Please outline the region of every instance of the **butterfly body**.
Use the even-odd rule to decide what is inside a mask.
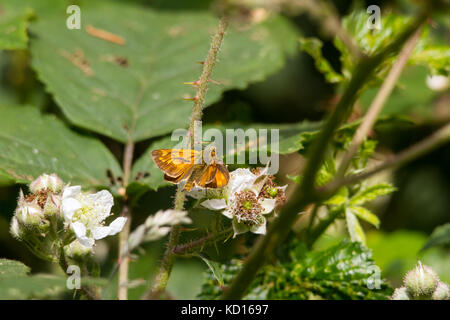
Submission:
[[[229,173],[223,162],[216,158],[215,152],[215,148],[210,148],[201,151],[190,149],[161,149],[152,151],[152,158],[155,163],[164,173],[164,179],[169,182],[176,184],[186,180],[183,190],[189,191],[195,186],[206,188],[221,188],[227,185],[229,180]]]

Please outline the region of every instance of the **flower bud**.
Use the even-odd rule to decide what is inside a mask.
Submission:
[[[14,216],[13,215],[10,226],[10,232],[13,237],[20,240],[22,236],[22,231],[19,223],[16,217]]]
[[[49,193],[45,203],[44,206],[43,211],[45,216],[48,217],[59,214],[60,210],[61,202],[61,197],[52,193]]]
[[[25,225],[34,226],[41,225],[43,221],[44,216],[43,212],[41,208],[37,203],[32,202],[20,201],[19,199],[19,204],[17,208],[15,214],[16,219],[17,218],[18,222],[22,223]]]
[[[409,272],[408,273],[405,278],[404,283],[407,288],[409,293],[415,297],[427,296],[431,296],[435,290],[438,284],[439,280],[437,274],[429,267],[421,264],[420,260],[418,266]]]
[[[40,175],[37,179],[30,183],[29,188],[32,193],[36,194],[40,192],[49,191],[51,191],[55,193],[59,193],[63,189],[64,185],[63,181],[55,174],[53,174],[49,175],[45,174]]]
[[[395,289],[394,293],[392,297],[392,300],[413,300],[408,292],[407,288],[403,287],[401,287],[396,289]]]
[[[432,296],[432,299],[435,300],[445,300],[449,298],[449,294],[450,294],[448,285],[442,282],[439,282]]]
[[[66,255],[67,256],[74,259],[79,258],[81,258],[92,253],[92,248],[87,247],[81,244],[78,240],[74,240],[73,242],[63,248]]]

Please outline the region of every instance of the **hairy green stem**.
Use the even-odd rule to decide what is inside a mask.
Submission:
[[[208,54],[203,64],[203,68],[199,80],[192,83],[197,89],[191,116],[189,128],[190,140],[190,147],[194,148],[194,134],[196,122],[201,121],[205,98],[213,68],[216,62],[218,53],[220,49],[227,25],[227,20],[225,17],[220,19],[216,33],[212,40]],[[146,299],[156,299],[165,290],[175,259],[174,249],[178,243],[181,231],[181,227],[178,225],[172,227],[167,247],[163,257],[160,270],[155,279],[155,283],[151,291],[142,296]],[[177,210],[184,210],[185,192],[179,187],[175,196],[175,204],[174,208]]]
[[[209,244],[222,239],[225,239],[232,234],[233,228],[231,227],[216,233],[211,233],[204,237],[185,244],[179,245],[173,248],[173,253],[179,255],[183,255],[193,253],[197,248],[201,248]]]
[[[197,121],[201,121],[205,98],[213,68],[216,62],[218,53],[220,49],[227,26],[227,19],[224,17],[220,19],[216,34],[214,36],[207,56],[203,64],[203,68],[202,73],[198,81],[195,81],[194,84],[197,88],[196,96],[194,98],[194,104],[191,117],[190,122],[189,130],[191,135],[193,135],[195,122]]]
[[[446,143],[450,142],[450,122],[431,135],[418,143],[403,151],[375,167],[364,172],[339,179],[334,180],[324,187],[318,189],[323,198],[327,198],[343,186],[344,186],[356,183],[389,168],[396,168],[421,156],[428,153],[433,150]]]
[[[317,173],[321,166],[329,144],[335,131],[347,117],[350,113],[357,98],[360,90],[384,59],[396,52],[403,44],[418,28],[426,18],[427,14],[423,13],[417,18],[399,35],[397,39],[383,50],[371,57],[363,57],[355,68],[355,72],[343,95],[336,108],[327,121],[319,136],[312,146],[299,190],[300,194],[295,198],[288,202],[279,215],[269,227],[266,236],[260,237],[252,249],[241,270],[233,280],[231,284],[224,292],[222,298],[227,299],[239,299],[243,297],[258,271],[272,254],[273,250],[283,241],[297,217],[299,212],[303,210],[308,204],[316,201],[317,197],[314,186]]]

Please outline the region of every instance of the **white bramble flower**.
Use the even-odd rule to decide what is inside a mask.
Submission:
[[[138,246],[144,242],[157,240],[163,237],[168,234],[172,226],[180,224],[189,224],[193,222],[187,215],[187,211],[169,209],[164,211],[160,210],[155,214],[150,216],[146,219],[145,223],[137,227],[130,235],[128,243],[128,247],[126,251],[131,251]]]
[[[223,215],[233,220],[234,236],[250,231],[257,234],[266,234],[266,215],[274,211],[275,208],[284,197],[284,192],[287,186],[279,187],[274,184],[271,177],[267,175],[267,168],[263,169],[258,173],[253,173],[248,169],[244,169],[240,168],[230,173],[230,179],[228,185],[223,189],[222,196],[218,198],[209,199],[201,202],[202,207],[212,210],[221,210]]]
[[[111,209],[113,205],[113,197],[109,191],[105,190],[100,191],[94,194],[81,192],[81,186],[71,186],[64,189],[62,197],[61,211],[64,217],[65,222],[73,231],[81,244],[89,248],[93,246],[96,240],[102,239],[108,236],[117,234],[121,231],[125,224],[127,219],[123,217],[116,218],[109,226],[104,226],[104,220],[111,215]]]

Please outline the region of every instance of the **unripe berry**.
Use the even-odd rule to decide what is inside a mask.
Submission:
[[[405,278],[404,283],[410,294],[415,297],[431,297],[437,286],[439,281],[439,277],[437,275],[430,267],[422,265],[420,260],[418,266],[409,272],[408,273]]]
[[[38,204],[31,202],[31,203],[23,201],[19,205],[16,210],[15,215],[18,221],[23,224],[27,226],[36,226],[40,225],[43,221],[44,215],[42,210]]]
[[[61,196],[53,194],[54,193],[49,193],[45,203],[44,206],[43,211],[45,216],[48,217],[59,214],[61,205]]]
[[[16,217],[14,216],[12,217],[10,228],[10,232],[13,237],[19,240],[21,239],[23,231],[22,233],[22,231],[19,223]]]

